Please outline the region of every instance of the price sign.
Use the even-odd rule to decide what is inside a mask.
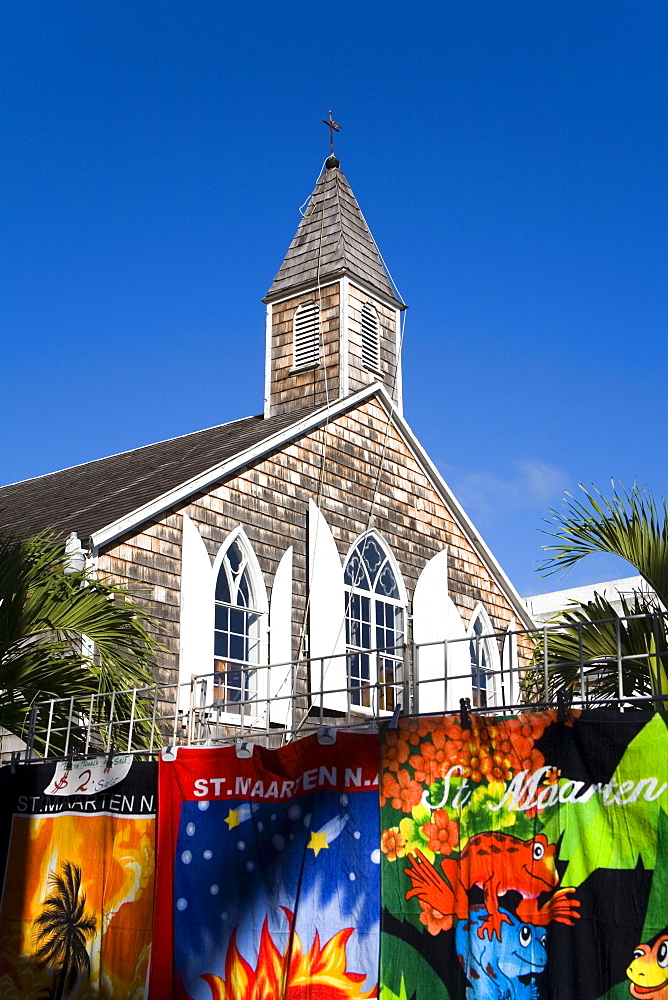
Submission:
[[[109,767],[107,756],[89,758],[72,762],[72,767],[68,770],[65,762],[58,763],[52,780],[45,791],[46,795],[70,796],[75,795],[92,795],[101,792],[123,780],[131,769],[133,758],[130,754],[114,756]]]

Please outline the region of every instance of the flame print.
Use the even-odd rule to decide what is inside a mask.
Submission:
[[[290,927],[290,942],[282,955],[271,936],[266,918],[262,929],[257,964],[255,969],[240,955],[236,942],[236,930],[231,937],[226,956],[224,979],[212,974],[202,976],[210,988],[213,1000],[339,1000],[369,1000],[377,995],[377,987],[365,993],[359,991],[366,975],[347,971],[346,945],[355,928],[346,928],[333,935],[322,948],[317,931],[312,946],[305,954],[300,939],[294,931],[294,914],[284,907]],[[192,1000],[184,990],[183,1000]]]

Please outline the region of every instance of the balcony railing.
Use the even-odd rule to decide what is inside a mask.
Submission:
[[[569,626],[570,646],[578,655],[561,656],[563,626],[545,624],[538,629],[489,634],[444,641],[362,651],[279,664],[257,665],[234,660],[216,661],[216,670],[193,676],[186,682],[33,703],[20,736],[24,747],[2,757],[22,760],[47,759],[116,752],[150,754],[165,745],[203,746],[251,740],[273,747],[319,729],[338,726],[364,728],[403,715],[431,714],[462,710],[492,714],[525,711],[551,705],[586,707],[662,707],[668,703],[666,628],[665,616],[657,614]],[[628,646],[634,636],[649,636],[653,641]]]

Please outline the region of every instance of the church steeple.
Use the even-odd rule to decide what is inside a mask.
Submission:
[[[397,299],[373,238],[337,158],[331,153],[283,262],[264,300],[267,305],[267,347],[265,393],[265,415],[269,416],[294,407],[317,405],[344,397],[375,381],[383,382],[397,404],[401,406],[401,380],[399,350],[400,312],[406,307]]]

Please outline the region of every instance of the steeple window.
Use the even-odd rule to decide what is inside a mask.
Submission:
[[[311,301],[300,305],[295,312],[293,323],[293,361],[294,369],[309,368],[317,366],[320,360],[320,309],[317,302]]]
[[[362,361],[364,368],[374,371],[380,371],[380,326],[377,312],[371,304],[367,302],[362,305],[361,318],[362,342]]]

